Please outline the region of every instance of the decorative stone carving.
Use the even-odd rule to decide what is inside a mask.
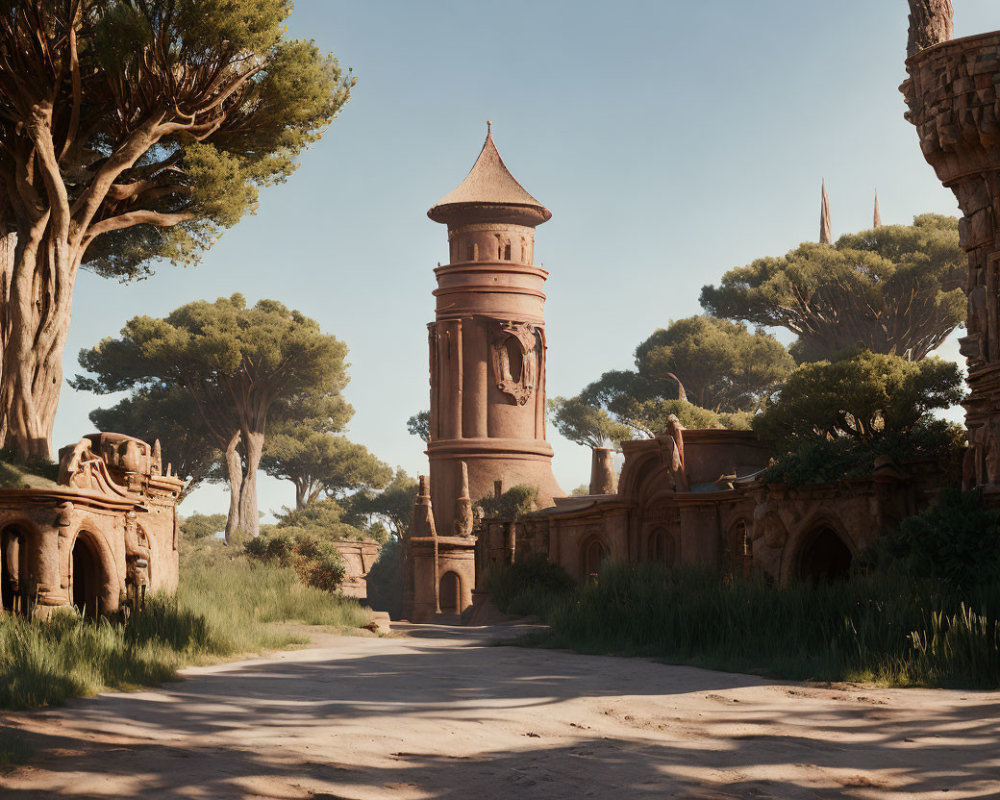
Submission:
[[[491,349],[491,358],[496,384],[499,390],[511,396],[518,405],[525,405],[534,393],[538,372],[538,353],[541,347],[541,330],[528,323],[509,321],[501,321],[493,338]]]
[[[668,470],[673,480],[676,491],[687,492],[691,489],[685,467],[683,432],[684,428],[676,415],[671,414],[668,418],[666,433],[657,437],[657,440],[660,444],[660,460]]]

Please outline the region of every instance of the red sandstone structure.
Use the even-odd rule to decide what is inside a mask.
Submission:
[[[562,493],[551,471],[552,448],[546,440],[544,285],[548,272],[534,264],[535,229],[552,215],[515,180],[498,153],[490,131],[481,152],[465,181],[428,211],[428,216],[448,228],[449,262],[435,270],[437,278],[435,321],[428,326],[430,355],[430,479],[426,507],[433,509],[434,533],[427,526],[410,537],[409,569],[419,569],[423,577],[411,586],[419,596],[423,586],[433,586],[435,599],[416,597],[415,615],[422,618],[441,610],[460,611],[470,604],[474,575],[471,528],[471,502],[493,493],[497,481],[506,487],[524,483],[538,488],[540,505],[547,506]],[[429,557],[439,566],[424,564]]]
[[[178,520],[175,508],[184,482],[163,472],[159,445],[117,434],[101,433],[85,437],[78,444],[61,449],[58,481],[34,488],[0,490],[0,595],[4,610],[48,617],[55,609],[73,607],[89,615],[117,611],[126,601],[141,602],[147,590],[174,591],[178,578]]]
[[[960,224],[960,239],[970,258],[965,288],[968,300],[967,335],[960,340],[962,354],[967,358],[970,394],[965,403],[969,445],[963,470],[966,486],[982,486],[986,503],[1000,506],[1000,31],[948,41],[952,29],[950,0],[911,0],[910,56],[905,63],[910,77],[901,87],[909,109],[905,117],[916,126],[923,154],[945,186],[953,190],[964,216]]]

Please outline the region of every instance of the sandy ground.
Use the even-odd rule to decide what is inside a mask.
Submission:
[[[5,723],[25,730],[36,749],[31,764],[0,777],[0,798],[318,798],[332,799],[655,798],[1000,798],[1000,693],[987,693],[863,688],[829,689],[627,659],[582,656],[564,652],[488,646],[503,630],[413,626],[395,638],[320,637],[312,649],[283,653],[264,659],[185,671],[185,679],[154,691],[103,695],[54,710],[6,716]]]

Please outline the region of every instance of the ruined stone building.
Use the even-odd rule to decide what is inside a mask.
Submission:
[[[582,581],[593,577],[605,559],[700,566],[732,575],[762,574],[778,582],[827,578],[845,574],[857,554],[904,519],[928,507],[949,465],[921,462],[897,464],[882,460],[868,478],[791,487],[759,480],[769,460],[753,433],[727,430],[684,430],[676,420],[667,434],[623,444],[625,463],[616,489],[608,451],[595,451],[590,496],[564,498],[551,473],[552,450],[545,438],[546,359],[543,286],[548,273],[534,264],[534,230],[552,215],[510,175],[490,135],[466,180],[428,212],[431,219],[448,225],[449,263],[437,268],[436,317],[429,327],[431,404],[428,478],[421,478],[414,522],[404,545],[404,613],[415,622],[465,610],[472,602],[476,581],[491,565],[537,555],[560,565]],[[1000,163],[996,148],[973,148],[974,137],[1000,136],[1000,122],[985,133],[964,116],[960,89],[1000,87],[1000,33],[945,50],[933,48],[907,62],[915,82],[932,86],[933,113],[915,105],[929,159],[943,147],[939,171],[951,176],[969,216],[963,223],[963,240],[970,251],[970,336],[963,340],[963,352],[970,356],[972,395],[967,406],[974,445],[965,468],[973,483],[1000,493],[1000,253]],[[485,520],[474,537],[471,501],[520,483],[538,487],[541,509],[520,520]],[[830,240],[829,207],[824,185],[821,236]],[[941,119],[959,119],[970,128],[944,126]],[[876,198],[874,225],[882,224]],[[963,75],[952,87],[945,76]]]
[[[102,433],[88,436],[75,445],[61,449],[58,480],[36,488],[0,490],[0,597],[4,609],[46,617],[55,609],[73,607],[89,615],[117,611],[130,597],[140,603],[148,590],[174,591],[178,580],[178,522],[176,507],[184,482],[162,470],[159,445],[117,434]]]
[[[435,270],[437,279],[435,320],[428,326],[430,365],[430,481],[422,483],[423,526],[410,537],[409,564],[421,573],[421,580],[410,581],[412,614],[421,618],[439,611],[457,612],[469,605],[475,579],[470,497],[473,501],[492,493],[496,482],[506,485],[529,484],[538,487],[540,501],[547,506],[562,493],[551,471],[552,448],[546,440],[544,284],[548,273],[534,262],[535,229],[552,215],[514,179],[499,154],[489,131],[479,157],[462,183],[427,212],[430,219],[447,225],[449,261]]]

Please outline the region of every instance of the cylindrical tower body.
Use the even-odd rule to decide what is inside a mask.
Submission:
[[[435,321],[429,325],[431,402],[429,455],[432,499],[439,535],[451,535],[455,520],[455,503],[461,484],[461,461],[467,463],[469,494],[473,502],[493,492],[494,482],[501,480],[505,489],[521,483],[538,487],[540,505],[551,505],[553,497],[562,494],[551,472],[552,450],[545,437],[545,375],[544,284],[548,272],[533,265],[535,227],[550,218],[551,213],[529,195],[508,172],[489,134],[478,160],[463,183],[428,212],[431,219],[448,225],[449,262],[435,270],[437,280]]]
[[[965,336],[959,340],[962,354],[967,357],[969,394],[965,402],[969,445],[963,467],[965,485],[982,487],[986,503],[1000,507],[1000,98],[1000,31],[941,43],[917,53],[906,61],[909,78],[902,87],[909,109],[907,117],[917,128],[923,153],[945,186],[953,190],[964,216],[960,224],[960,240],[970,257],[965,289],[969,303]]]

